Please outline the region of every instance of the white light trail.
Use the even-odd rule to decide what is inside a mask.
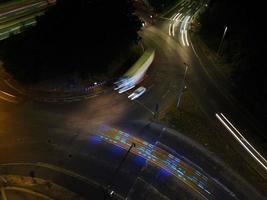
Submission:
[[[267,170],[267,165],[262,162],[258,157],[259,155],[261,159],[263,159],[264,162],[267,163],[265,158],[259,154],[259,152],[255,150],[255,149],[243,136],[222,113],[218,114],[217,112],[215,115],[217,118],[227,129],[236,139],[247,151],[261,166],[263,166],[264,169]],[[248,148],[246,144],[248,144],[252,149],[254,151],[258,154],[256,155]],[[237,132],[238,134],[234,133]]]
[[[42,6],[47,5],[46,3],[42,2],[36,2],[38,3],[28,4],[30,5],[25,5],[25,6],[14,9],[13,10],[2,13],[0,13],[0,18],[1,18],[8,14],[12,14],[12,13],[20,11],[24,9],[30,8],[36,6]]]
[[[172,24],[173,26],[172,21],[169,25],[169,36],[172,36]],[[175,14],[169,19],[174,20],[177,14]],[[178,14],[179,14],[179,13],[178,12]]]
[[[179,18],[183,15],[179,13],[175,16],[174,20],[175,20],[173,24],[172,31],[172,35],[175,36],[175,29],[176,27],[179,23],[179,21],[180,23]]]
[[[149,49],[145,51],[145,52],[135,63],[119,80],[114,83],[115,87],[114,90],[119,90],[119,93],[122,93],[135,87],[135,85],[142,81],[144,77],[146,72],[153,61],[154,59],[155,54],[155,50],[153,49]]]
[[[172,36],[175,36],[175,21],[172,25]]]
[[[244,137],[233,125],[222,113],[220,113],[221,115],[230,125],[239,135],[242,139],[244,141],[255,151],[257,155],[261,157],[262,161],[263,159],[266,164],[267,162],[267,160],[253,147]]]
[[[175,19],[181,14],[178,12],[173,19],[173,20],[177,20]]]
[[[188,47],[189,45],[188,36],[187,31],[186,29],[184,32],[185,36],[185,40]]]
[[[172,23],[170,23],[169,26],[169,36],[171,36]]]
[[[184,25],[184,32],[186,40],[187,47],[188,45],[189,47],[188,37],[188,33],[187,35],[188,31],[187,33],[188,21],[189,23],[190,16],[187,16],[187,18]]]
[[[183,21],[180,28],[181,38],[183,45],[184,46],[189,46],[188,36],[187,31],[188,24],[190,17],[191,16],[186,16]]]
[[[184,38],[184,26],[186,18],[185,16],[182,20],[182,23],[180,27],[181,39],[184,47],[185,46],[186,46]]]
[[[10,97],[16,98],[17,97],[13,95],[3,91],[0,91],[0,93],[2,93]]]
[[[179,13],[175,13],[171,18],[171,20],[174,20],[175,18]]]
[[[175,36],[175,29],[176,27],[179,23],[179,19],[182,15],[182,14],[178,12],[179,13],[175,14],[170,18],[173,22],[172,21],[169,25],[169,36]]]
[[[181,33],[181,37],[183,45],[183,46],[187,46],[185,44],[183,30]]]

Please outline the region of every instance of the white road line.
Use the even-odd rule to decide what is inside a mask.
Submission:
[[[167,96],[170,91],[171,90],[167,90],[167,91],[162,97],[163,99]]]
[[[139,100],[135,99],[134,101],[136,102],[148,111],[153,115],[155,115],[155,113],[149,108],[144,104],[142,104]]]
[[[147,92],[153,87],[156,85],[154,84],[151,85],[147,88]]]

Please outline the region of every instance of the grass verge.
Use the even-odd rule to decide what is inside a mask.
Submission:
[[[236,172],[249,182],[256,188],[263,193],[267,195],[267,184],[247,163],[229,144],[225,139],[220,136],[225,133],[223,128],[219,129],[214,125],[212,123],[201,110],[194,98],[189,90],[186,90],[183,96],[178,110],[177,111],[175,102],[161,118],[161,122],[167,126],[177,130],[184,134],[188,137],[192,139],[206,147],[209,151],[213,153],[217,156],[222,160]]]

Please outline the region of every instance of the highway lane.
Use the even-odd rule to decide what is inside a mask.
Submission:
[[[4,23],[10,21],[15,20],[15,19],[20,17],[29,15],[33,13],[34,12],[38,12],[42,10],[44,11],[50,4],[47,3],[47,1],[41,0],[37,1],[37,0],[33,1],[25,1],[27,2],[20,1],[15,4],[11,6],[1,6],[0,9],[0,23]]]
[[[68,152],[76,152],[83,149],[81,143],[77,142],[82,137],[84,143],[87,133],[94,133],[95,129],[103,124],[116,126],[120,127],[134,120],[152,119],[156,104],[159,104],[160,110],[178,97],[178,89],[183,79],[184,67],[184,55],[178,54],[177,47],[177,43],[161,30],[155,27],[150,27],[142,32],[141,34],[146,44],[157,47],[157,57],[152,65],[147,77],[142,84],[149,88],[148,92],[143,95],[138,101],[129,101],[126,94],[120,95],[113,91],[105,94],[97,98],[82,102],[63,105],[53,104],[41,104],[26,102],[16,105],[5,103],[0,103],[1,137],[1,141],[6,141],[2,152],[5,152],[0,160],[3,162],[24,162],[41,161],[55,164],[82,173],[103,183],[114,168],[108,170],[105,167],[112,163],[114,157],[107,153],[107,158],[111,159],[109,163],[101,168],[102,164],[97,165],[93,165],[96,160],[92,161],[85,159],[80,160],[68,159]],[[123,180],[124,176],[122,175],[121,183],[125,184],[125,188],[116,187],[121,193],[126,194],[134,181],[134,177],[129,177],[130,180]],[[124,168],[126,172],[132,171],[132,165],[128,165]],[[48,149],[49,144],[56,144],[57,148]],[[102,146],[104,152],[110,146],[106,144]],[[84,163],[87,162],[86,166],[77,166],[77,163]],[[91,155],[91,151],[85,149],[84,151]],[[150,139],[155,139],[150,132]],[[99,161],[107,160],[97,157]],[[102,174],[102,169],[108,172]],[[60,150],[65,153],[56,153]],[[96,169],[101,170],[96,174]],[[88,166],[92,167],[88,171]],[[139,173],[138,169],[135,173]]]
[[[9,3],[1,4],[0,7],[0,40],[8,38],[10,35],[19,33],[24,29],[29,26],[35,25],[36,21],[36,17],[44,14],[44,11],[50,6],[56,3],[54,2],[56,1],[35,0],[34,1],[30,0],[27,0],[23,1],[16,1]]]

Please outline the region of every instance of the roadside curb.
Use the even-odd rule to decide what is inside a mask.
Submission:
[[[20,89],[9,81],[8,79],[3,79],[3,82],[10,88],[18,93],[18,95],[13,95],[17,97],[22,97],[22,99],[26,99],[38,102],[53,103],[68,103],[93,98],[105,93],[110,89],[104,85],[108,83],[105,81],[100,83],[100,84],[84,88],[78,89],[83,92],[79,92],[68,92],[70,93],[64,92],[64,94],[62,95],[55,95],[55,93],[49,92],[43,91],[45,92],[39,91],[35,91],[23,88],[24,89]],[[99,90],[100,87],[104,87],[104,88]],[[43,94],[47,92],[47,95]],[[98,91],[93,91],[96,90]]]
[[[5,182],[2,186],[3,189],[7,192],[7,191],[20,195],[23,193],[28,194],[31,196],[36,196],[34,197],[44,199],[51,200],[55,199],[70,200],[77,200],[75,199],[85,200],[84,198],[58,185],[53,183],[52,181],[46,180],[40,178],[24,176],[12,175],[3,175],[2,174],[1,179],[6,181]]]
[[[35,184],[42,181],[42,185],[45,185],[48,191],[56,185],[62,188],[67,188],[66,192],[67,191],[71,190],[74,197],[78,197],[83,196],[82,200],[87,198],[90,199],[95,196],[102,197],[104,192],[107,188],[97,182],[70,170],[66,169],[47,163],[38,162],[36,163],[12,163],[0,164],[0,169],[1,175],[0,177],[6,177],[10,175],[12,177],[25,177],[29,185]],[[115,192],[113,198],[120,200],[125,199],[120,195]],[[64,198],[61,200],[75,200],[78,198]],[[8,186],[9,182],[5,182],[6,186]],[[21,183],[25,183],[25,179],[24,181]]]

